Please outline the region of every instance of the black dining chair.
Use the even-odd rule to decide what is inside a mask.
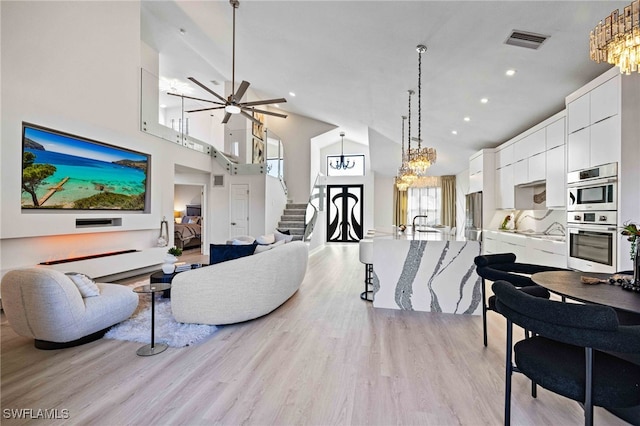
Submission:
[[[487,310],[495,311],[495,297],[491,296],[487,301],[485,279],[494,282],[501,279],[509,282],[522,291],[534,296],[548,299],[551,296],[547,290],[535,284],[528,275],[540,272],[565,270],[567,269],[558,268],[547,266],[516,262],[516,255],[512,253],[503,253],[499,254],[488,254],[475,257],[474,261],[477,275],[481,277],[482,281],[481,291],[482,301],[483,337],[484,346],[488,345],[487,328]]]
[[[546,389],[581,403],[584,407],[585,425],[593,425],[593,406],[601,406],[615,413],[615,409],[640,406],[640,364],[621,357],[640,355],[640,326],[620,326],[615,310],[609,306],[565,303],[532,296],[519,290],[507,281],[497,281],[491,286],[496,298],[495,309],[507,319],[506,367],[505,388],[505,425],[510,425],[511,372],[519,372]],[[518,325],[535,333],[532,337],[517,342],[513,347],[515,355],[515,366],[512,362],[513,324]],[[627,418],[620,416],[633,424],[640,422],[640,418]]]

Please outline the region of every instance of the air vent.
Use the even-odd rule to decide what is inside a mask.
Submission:
[[[223,187],[224,185],[224,175],[213,175],[213,186],[216,187]]]
[[[533,49],[537,49],[550,37],[545,35],[522,31],[517,30],[513,30],[509,37],[506,39],[505,44],[527,48]]]

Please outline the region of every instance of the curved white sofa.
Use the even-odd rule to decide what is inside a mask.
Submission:
[[[35,339],[35,347],[41,349],[59,349],[84,344],[102,337],[109,327],[130,317],[138,305],[138,295],[129,287],[117,284],[96,283],[100,291],[99,296],[83,298],[77,287],[70,278],[61,272],[44,268],[27,268],[9,271],[2,279],[2,297],[3,307],[10,325],[17,334]]]
[[[251,320],[270,313],[286,301],[298,290],[305,276],[308,259],[308,250],[306,244],[300,241],[294,241],[264,252],[180,273],[173,278],[171,289],[171,305],[173,314],[176,320],[183,323],[192,323],[216,325],[228,324]]]

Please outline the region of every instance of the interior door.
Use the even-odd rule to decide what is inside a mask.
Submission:
[[[363,185],[327,185],[327,242],[357,242],[363,238]]]
[[[249,184],[232,184],[230,188],[230,213],[229,238],[242,235],[249,235]]]

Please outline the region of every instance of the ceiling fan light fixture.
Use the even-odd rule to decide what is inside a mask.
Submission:
[[[236,105],[228,105],[224,107],[225,111],[226,112],[232,114],[238,114],[241,112],[241,108]]]

